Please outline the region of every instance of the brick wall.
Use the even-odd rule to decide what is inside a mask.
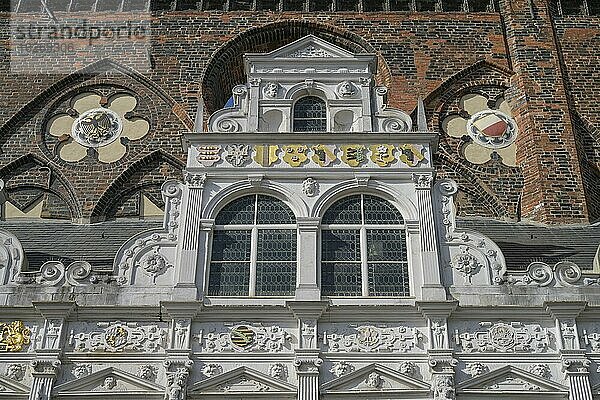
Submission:
[[[441,174],[454,177],[466,189],[461,204],[463,214],[519,219],[521,209],[525,217],[549,223],[584,222],[600,213],[595,193],[597,154],[596,138],[598,123],[592,94],[598,88],[598,28],[593,29],[593,16],[587,25],[574,16],[556,20],[556,41],[546,0],[534,0],[536,16],[532,19],[527,0],[517,0],[511,8],[506,0],[499,3],[502,13],[378,13],[212,12],[190,11],[153,13],[149,53],[153,68],[140,78],[123,71],[101,72],[91,70],[73,76],[44,74],[44,65],[38,65],[40,73],[30,75],[9,73],[8,40],[8,14],[0,14],[0,147],[0,170],[24,155],[33,153],[71,185],[78,218],[94,220],[117,214],[131,215],[131,187],[144,187],[144,177],[134,177],[129,171],[156,151],[181,163],[184,157],[180,147],[179,133],[190,129],[200,92],[204,95],[208,112],[220,108],[228,98],[232,86],[243,82],[242,53],[269,51],[311,32],[357,52],[376,52],[380,57],[378,82],[390,86],[389,99],[392,106],[412,112],[419,96],[426,97],[471,65],[483,60],[516,73],[507,81],[517,92],[512,101],[521,129],[518,149],[522,168],[509,172],[496,170],[497,166],[482,168],[471,165],[450,149],[439,166]],[[116,84],[140,93],[153,126],[150,139],[132,145],[131,152],[121,163],[102,167],[89,160],[74,167],[61,162],[41,145],[44,120],[53,103],[60,97],[79,87]],[[77,68],[97,62],[111,51],[107,47],[105,54],[81,53]],[[85,18],[101,21],[115,15],[98,13]],[[148,175],[148,183],[157,186],[157,169]],[[116,63],[127,64],[129,58],[124,54]],[[472,173],[468,179],[460,171],[466,169]],[[134,18],[135,14],[124,13],[120,18]],[[565,61],[561,67],[560,53]],[[154,160],[158,169],[161,162]]]

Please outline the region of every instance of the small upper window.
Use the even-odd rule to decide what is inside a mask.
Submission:
[[[231,202],[220,211],[215,220],[215,230],[213,234],[208,291],[210,296],[290,296],[294,294],[296,279],[296,248],[297,244],[296,219],[291,209],[279,199],[263,195],[247,195]]]
[[[327,114],[325,101],[315,96],[307,96],[298,100],[294,106],[293,129],[294,132],[325,132],[327,129]]]
[[[321,244],[321,286],[322,294],[328,296],[410,296],[405,228],[402,215],[392,204],[380,198],[369,195],[354,195],[338,200],[328,209],[322,219]]]

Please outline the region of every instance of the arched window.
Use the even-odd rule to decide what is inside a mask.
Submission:
[[[321,289],[323,295],[332,296],[406,296],[410,294],[405,230],[403,217],[397,209],[387,201],[371,195],[362,194],[345,197],[334,203],[325,213],[322,219],[321,244]]]
[[[219,212],[215,220],[215,229],[213,235],[209,275],[208,294],[212,296],[290,296],[294,294],[296,279],[297,249],[296,219],[291,209],[280,200],[267,195],[248,195],[232,201]]]
[[[327,112],[325,102],[321,99],[314,96],[307,96],[298,100],[294,106],[293,119],[293,132],[325,132],[327,129]]]

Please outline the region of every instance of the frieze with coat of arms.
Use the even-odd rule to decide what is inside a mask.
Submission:
[[[227,330],[218,330],[215,328],[204,329],[195,335],[204,352],[218,353],[223,352],[283,352],[291,350],[292,336],[284,329],[276,325],[270,326],[262,326],[258,324],[242,323],[229,326]]]
[[[407,352],[417,347],[422,343],[424,336],[417,328],[404,326],[388,327],[382,327],[370,325],[361,325],[363,326],[350,327],[341,331],[335,330],[328,332],[323,332],[324,344],[329,352]]]
[[[541,353],[548,351],[550,333],[544,328],[536,324],[526,325],[520,322],[513,322],[509,323],[501,322],[494,323],[486,322],[479,323],[485,330],[470,332],[461,332],[455,329],[455,342],[461,347],[463,351],[468,353],[475,352],[521,353]]]
[[[404,168],[413,168],[429,165],[428,150],[424,145],[407,143],[403,144],[394,144],[384,143],[367,145],[363,144],[288,144],[284,145],[272,144],[247,144],[240,143],[225,145],[193,145],[195,161],[202,167],[272,167],[283,168],[290,167],[295,168],[304,167],[313,168],[317,167],[338,168],[350,167],[385,168],[389,167]]]
[[[76,332],[72,329],[69,336],[69,344],[73,346],[75,352],[155,352],[165,348],[165,343],[166,333],[165,329],[156,325],[140,326],[136,323],[109,322],[100,322],[96,324],[99,329],[88,332]]]

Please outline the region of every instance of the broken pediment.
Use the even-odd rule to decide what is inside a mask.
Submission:
[[[30,389],[26,386],[16,381],[6,377],[0,375],[0,399],[4,398],[19,399],[23,398],[24,399],[28,398],[29,391]]]
[[[55,392],[59,397],[80,397],[85,394],[86,397],[91,396],[107,396],[111,398],[118,398],[120,394],[145,396],[143,398],[151,398],[157,396],[162,398],[164,394],[164,388],[154,383],[112,367],[110,367],[84,377],[63,384],[56,387]]]
[[[426,383],[379,364],[371,364],[344,376],[335,379],[322,385],[321,389],[323,394],[346,394],[360,392],[380,392],[388,394],[391,392],[399,392],[403,393],[412,392],[420,392],[425,395],[429,393],[430,386]]]
[[[538,393],[543,395],[556,394],[566,395],[569,391],[566,387],[539,376],[512,366],[506,366],[467,380],[461,383],[457,387],[457,392],[466,394],[471,393],[480,395],[487,393],[493,395],[499,392],[506,393],[523,393],[534,394]]]
[[[247,394],[256,394],[262,392],[271,394],[295,396],[296,388],[286,382],[271,377],[255,370],[243,366],[197,383],[190,388],[190,393],[198,395],[221,395],[228,396],[232,394],[240,395]]]

